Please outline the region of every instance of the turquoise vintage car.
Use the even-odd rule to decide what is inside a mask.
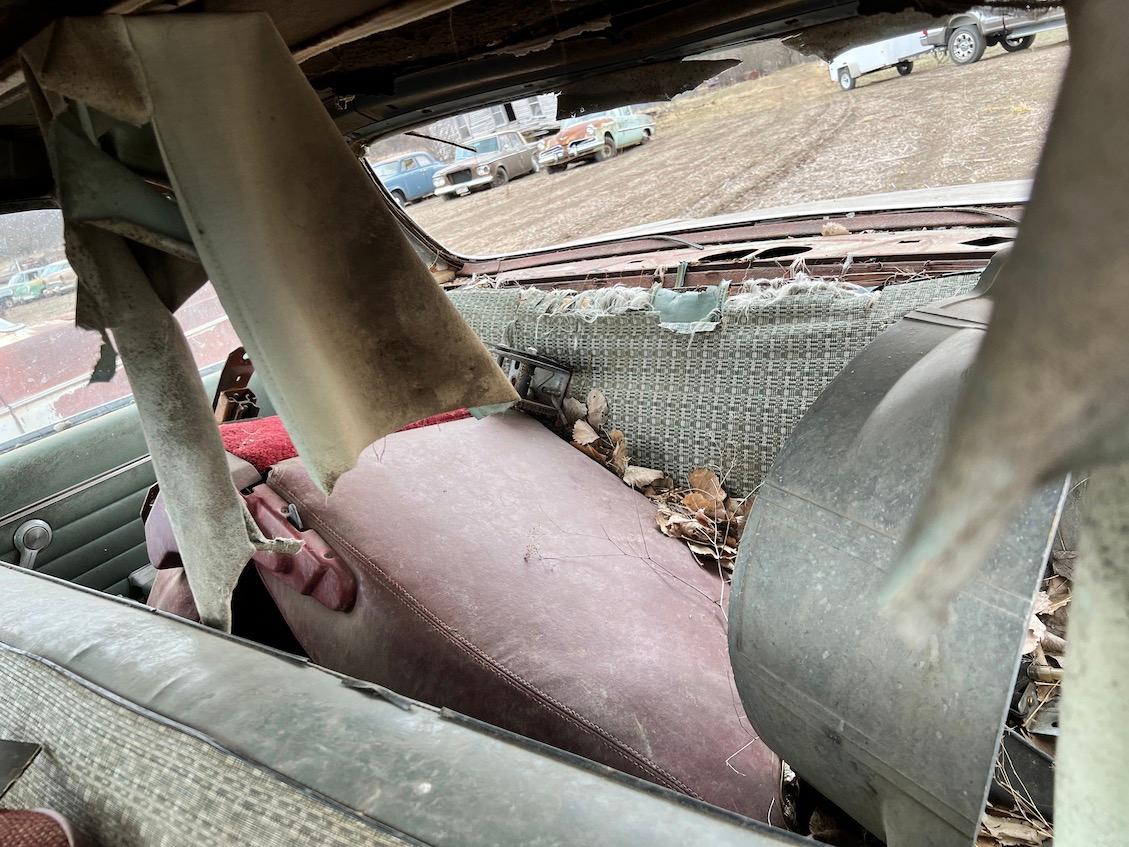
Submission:
[[[587,160],[602,161],[612,157],[621,150],[634,145],[645,144],[655,137],[655,121],[650,115],[637,111],[631,105],[608,111],[570,118],[562,121],[559,133],[544,140],[542,150],[538,157],[539,164],[552,172],[561,172],[571,163]]]

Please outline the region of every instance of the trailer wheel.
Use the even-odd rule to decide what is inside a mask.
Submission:
[[[854,89],[856,85],[856,80],[851,74],[849,68],[842,68],[839,73],[838,78],[839,83],[842,89],[846,91]]]
[[[912,61],[903,61],[896,64],[895,67],[899,76],[908,76],[912,71],[914,66]]]
[[[1035,39],[1035,34],[1016,38],[1002,39],[1000,44],[1006,52],[1017,52],[1029,48]]]
[[[980,60],[986,50],[987,44],[985,38],[976,26],[964,26],[955,30],[949,37],[947,48],[950,57],[955,64],[962,65],[970,64]]]

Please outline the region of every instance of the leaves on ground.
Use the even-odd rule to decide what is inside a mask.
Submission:
[[[1008,714],[1008,725],[1032,744],[1054,758],[1058,732],[1058,712],[1065,658],[1067,616],[1071,602],[1073,570],[1076,553],[1059,549],[1054,552],[1046,569],[1042,589],[1036,595],[1028,622],[1022,651],[1023,656],[1013,698],[1013,705]],[[995,781],[1011,801],[1005,804],[989,804],[982,820],[975,847],[1049,847],[1053,836],[1053,827],[1037,809],[1025,786],[1010,779],[1001,754],[1001,760],[997,763]]]

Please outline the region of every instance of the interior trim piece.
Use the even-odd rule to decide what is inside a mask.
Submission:
[[[84,492],[97,485],[117,477],[129,471],[144,465],[150,461],[150,456],[146,454],[109,470],[103,473],[87,479],[61,491],[0,517],[0,527],[4,527],[13,522],[32,516],[37,512]]]

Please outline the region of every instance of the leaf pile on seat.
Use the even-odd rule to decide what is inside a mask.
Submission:
[[[718,567],[727,574],[732,573],[743,528],[754,497],[734,498],[726,492],[717,473],[707,468],[697,468],[689,473],[686,487],[677,487],[671,476],[662,471],[630,464],[626,435],[619,429],[604,430],[609,423],[607,397],[598,389],[592,389],[585,404],[569,397],[564,400],[564,415],[571,428],[571,442],[574,447],[606,467],[657,504],[656,525],[663,534],[684,541],[701,564]]]
[[[570,440],[573,446],[610,470],[632,487],[641,488],[654,483],[664,477],[664,473],[653,469],[631,465],[624,433],[619,429],[604,430],[609,423],[607,398],[600,389],[593,389],[588,395],[586,404],[571,398],[565,398],[563,409],[566,421],[571,427]]]
[[[683,540],[700,563],[721,568],[728,574],[732,573],[739,543],[754,497],[734,498],[725,491],[717,474],[708,468],[697,468],[688,475],[688,488],[672,488],[659,492],[643,492],[658,504],[656,519],[657,527],[666,535]]]

